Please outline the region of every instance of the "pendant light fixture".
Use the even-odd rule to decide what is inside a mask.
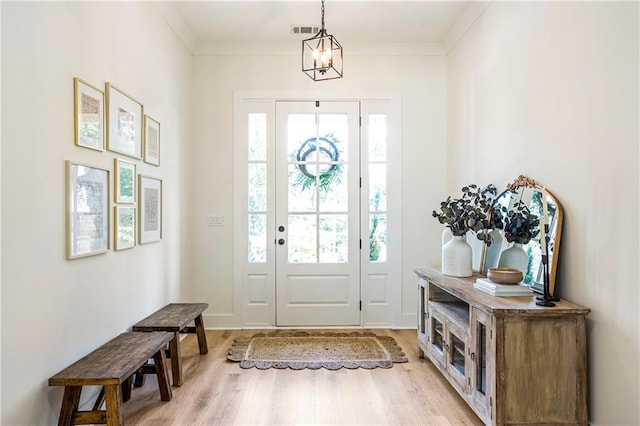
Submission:
[[[303,40],[302,45],[302,70],[311,78],[315,81],[335,79],[343,77],[343,48],[333,35],[328,34],[325,28],[324,12],[325,12],[324,0],[322,0],[321,13],[321,28],[319,32],[311,38]]]

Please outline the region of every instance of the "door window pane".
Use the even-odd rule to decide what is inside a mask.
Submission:
[[[288,151],[292,157],[294,161],[297,153],[305,142],[310,138],[315,138],[317,136],[316,129],[316,119],[315,114],[288,114],[288,124],[287,128],[288,136]]]
[[[320,251],[320,263],[348,263],[348,215],[319,215]]]
[[[369,244],[369,260],[372,262],[387,262],[387,219],[386,214],[370,214],[370,220],[369,227],[370,225]]]
[[[375,164],[369,164],[369,207],[370,211],[374,212],[387,211],[387,167],[385,163],[373,163]]]
[[[249,160],[267,160],[267,117],[266,113],[250,113],[248,116],[248,152]]]
[[[369,136],[368,147],[369,161],[387,161],[387,114],[369,114],[368,119],[368,132]]]
[[[316,215],[289,215],[288,220],[288,263],[317,263],[317,240]]]
[[[316,210],[316,181],[315,176],[317,172],[317,164],[305,164],[305,167],[301,170],[298,164],[289,164],[288,206],[288,212],[308,212]]]
[[[387,196],[388,183],[387,176],[387,114],[369,114],[367,118],[368,128],[368,138],[367,142],[368,150],[368,180],[369,238],[369,262],[387,262],[388,258],[387,209],[388,211]]]
[[[325,212],[348,212],[348,172],[346,164],[341,164],[336,166],[336,168],[330,172],[335,173],[339,173],[340,175],[331,180],[330,184],[326,186],[326,190],[320,191],[319,195],[320,211]]]
[[[267,249],[266,244],[267,240],[266,223],[266,214],[249,214],[248,219],[248,259],[249,263],[261,263],[266,262],[267,258],[266,255]]]
[[[345,114],[319,114],[318,133],[327,146],[332,144],[331,149],[337,149],[337,158],[334,158],[334,161],[346,161],[348,158],[348,151],[347,149],[349,145],[348,134],[348,116]]]
[[[267,182],[266,163],[250,163],[248,166],[249,181],[248,179],[248,209],[250,212],[257,211],[267,211]]]

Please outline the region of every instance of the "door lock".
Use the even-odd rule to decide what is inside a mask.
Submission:
[[[285,231],[285,227],[283,226],[279,226],[278,229],[279,232],[283,232]]]

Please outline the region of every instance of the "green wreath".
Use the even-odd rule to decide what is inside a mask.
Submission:
[[[294,159],[297,163],[296,166],[300,172],[293,183],[294,186],[299,186],[304,190],[316,187],[316,176],[318,188],[325,191],[334,183],[341,183],[342,164],[338,163],[340,157],[337,145],[340,141],[331,133],[323,137],[312,137],[306,140],[295,153]],[[307,157],[318,152],[322,153],[330,159],[331,163],[329,167],[325,170],[320,171],[318,176],[308,170],[307,165]]]

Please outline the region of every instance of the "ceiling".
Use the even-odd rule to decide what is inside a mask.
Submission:
[[[183,1],[156,2],[157,7],[188,47],[196,53],[207,49],[202,46],[220,46],[224,44],[271,43],[292,43],[310,36],[293,35],[291,25],[321,25],[321,0],[237,0]],[[328,32],[336,37],[343,45],[377,43],[405,43],[442,44],[471,6],[481,3],[472,1],[380,0],[325,0],[325,26]]]

